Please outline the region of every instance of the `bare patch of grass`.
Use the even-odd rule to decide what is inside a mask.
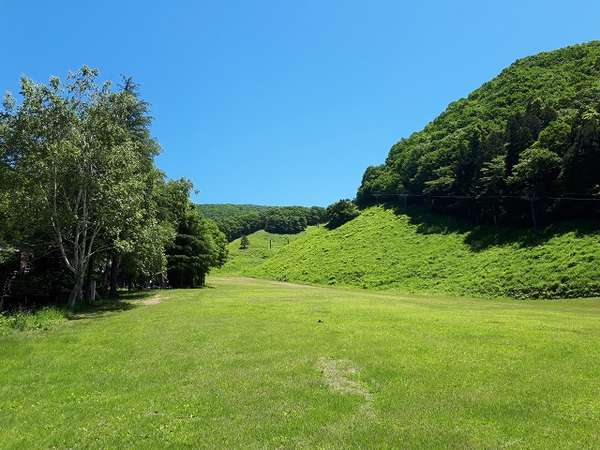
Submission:
[[[135,304],[142,305],[154,305],[159,304],[164,300],[166,300],[166,297],[160,296],[154,296],[156,297],[152,297],[144,299],[134,301]]]
[[[372,401],[372,396],[366,387],[362,383],[352,378],[360,372],[358,368],[354,366],[352,362],[348,360],[338,360],[326,358],[320,358],[318,362],[318,366],[329,388],[333,391],[344,394],[361,396],[368,401]]]

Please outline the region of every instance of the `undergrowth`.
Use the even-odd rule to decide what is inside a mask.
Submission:
[[[62,309],[54,307],[47,307],[36,311],[19,311],[12,313],[0,313],[0,335],[7,335],[14,332],[34,331],[43,331],[51,329],[63,322],[67,320],[67,313]]]

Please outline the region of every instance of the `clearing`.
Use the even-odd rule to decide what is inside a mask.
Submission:
[[[124,448],[187,447],[251,448],[446,447],[588,448],[600,446],[600,303],[597,299],[544,301],[487,300],[433,296],[405,296],[354,289],[304,286],[241,278],[211,277],[207,289],[170,291],[158,294],[165,300],[148,305],[133,302],[119,310],[87,315],[50,331],[13,334],[0,338],[0,446],[4,448]]]

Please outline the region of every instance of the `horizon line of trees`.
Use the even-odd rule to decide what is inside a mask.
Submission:
[[[311,207],[293,206],[287,207],[261,207],[249,212],[226,214],[218,215],[213,218],[219,228],[227,237],[230,242],[245,235],[248,235],[260,230],[278,234],[296,234],[305,230],[307,226],[322,224],[328,221],[327,212],[325,208],[315,206]],[[211,211],[203,210],[204,206],[199,206],[200,210],[206,216],[210,217]]]

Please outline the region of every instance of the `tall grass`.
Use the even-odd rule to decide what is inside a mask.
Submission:
[[[280,280],[381,289],[395,289],[400,291],[490,297],[535,298],[566,298],[600,296],[600,232],[593,224],[584,222],[556,225],[535,233],[528,229],[513,229],[487,226],[477,227],[443,216],[419,211],[410,211],[406,214],[382,207],[374,207],[366,210],[356,219],[333,231],[322,228],[311,229],[276,252],[262,263],[243,266],[242,260],[232,264],[243,274]]]
[[[59,324],[67,319],[67,314],[64,310],[54,307],[48,307],[35,311],[20,311],[10,314],[4,313],[0,313],[0,335],[7,335],[14,332],[33,331],[44,331],[55,327]]]

